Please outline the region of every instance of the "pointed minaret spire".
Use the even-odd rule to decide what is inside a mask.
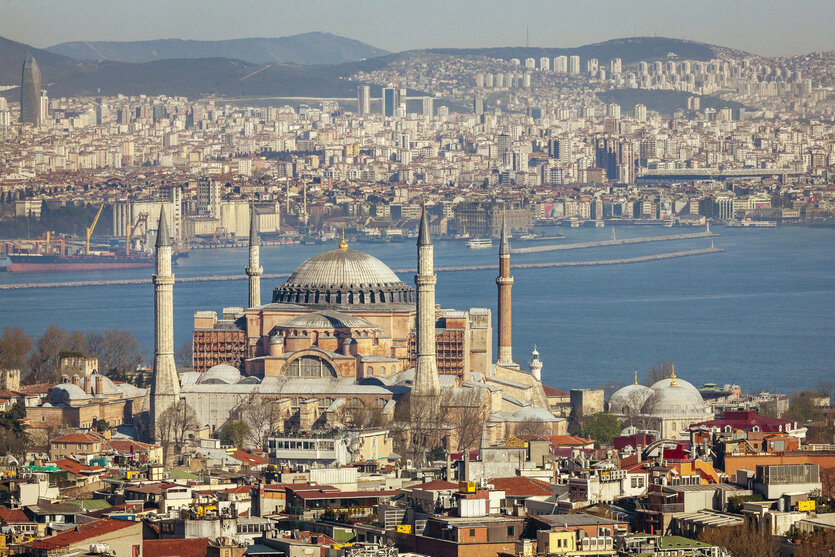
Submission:
[[[258,231],[258,219],[254,204],[251,205],[250,219],[249,250],[249,264],[245,270],[249,278],[249,302],[248,307],[253,308],[261,306],[260,277],[263,273],[263,269],[260,265],[260,239]]]
[[[159,216],[159,220],[155,247],[159,248],[160,247],[171,246],[172,244],[165,214],[164,204],[161,204]]]
[[[428,216],[424,205],[422,212],[421,220],[419,229],[418,240],[418,246],[422,246],[433,245],[430,228],[428,220]]]
[[[532,358],[529,364],[531,373],[537,381],[541,382],[541,371],[543,366],[542,362],[539,358],[540,354],[537,349],[535,344],[532,354]]]
[[[424,205],[417,245],[418,249],[418,264],[415,279],[417,297],[416,326],[416,358],[415,375],[412,391],[412,396],[425,397],[436,397],[440,394],[436,355],[435,314],[435,292],[436,276],[434,272],[434,249],[429,228],[426,210]]]
[[[496,280],[498,291],[498,353],[497,364],[504,366],[515,366],[512,355],[512,310],[511,291],[514,280],[510,273],[510,249],[507,230],[506,215],[503,208],[501,240],[499,255],[499,275]]]
[[[152,438],[159,439],[157,428],[160,414],[179,400],[180,388],[174,357],[173,324],[173,287],[175,278],[172,272],[172,248],[166,220],[164,207],[161,206],[156,245],[156,267],[153,279],[155,295],[155,340],[154,377],[151,394],[151,402]]]

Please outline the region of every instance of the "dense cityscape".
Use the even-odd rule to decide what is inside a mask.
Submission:
[[[514,324],[548,319],[514,310],[513,292],[529,295],[537,285],[514,280],[513,270],[576,265],[604,269],[718,256],[725,229],[782,230],[835,227],[835,50],[775,58],[685,40],[643,37],[563,49],[525,47],[386,51],[356,42],[333,63],[293,61],[297,83],[274,94],[268,88],[231,94],[222,85],[189,95],[169,72],[140,93],[133,78],[159,63],[241,65],[246,84],[285,66],[252,58],[165,55],[158,61],[107,59],[115,51],[141,56],[141,43],[65,43],[44,50],[2,39],[0,71],[0,271],[0,306],[24,292],[85,290],[93,307],[101,288],[124,288],[125,314],[121,325],[95,333],[93,319],[74,316],[72,331],[53,325],[32,336],[24,312],[0,311],[0,555],[435,557],[503,556],[818,556],[835,554],[835,414],[831,368],[813,385],[798,370],[793,392],[766,392],[746,373],[701,384],[667,358],[627,377],[599,377],[600,388],[555,383],[554,364],[513,333]],[[237,248],[248,257],[234,277],[207,267],[194,276],[179,277],[177,260]],[[321,246],[286,276],[265,270],[262,247]],[[480,307],[445,306],[459,299],[436,273],[496,272],[467,284],[487,299]],[[491,264],[436,264],[435,244],[443,240],[495,255]],[[153,308],[153,353],[145,353],[132,325],[136,292]],[[518,262],[517,256],[610,248],[595,260]],[[415,268],[407,272],[365,251],[372,244],[396,245]],[[198,300],[185,345],[175,343],[175,307]],[[575,228],[605,228],[607,239],[572,243],[567,235]],[[228,283],[223,299],[200,295],[201,280]],[[664,252],[628,253],[625,246],[692,243]],[[829,243],[818,246],[824,262],[833,259]],[[58,306],[53,323],[68,322]]]

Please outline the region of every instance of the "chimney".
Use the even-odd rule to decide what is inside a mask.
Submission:
[[[98,374],[95,377],[95,393],[93,394],[102,394],[103,388],[103,376],[102,376]]]
[[[80,387],[80,376],[76,375],[71,376],[71,380],[72,384]]]
[[[92,383],[89,375],[85,375],[84,377],[83,384],[83,389],[86,393],[90,394],[94,394],[92,392]]]

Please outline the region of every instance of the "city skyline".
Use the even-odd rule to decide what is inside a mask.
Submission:
[[[120,2],[124,10],[101,9],[103,2],[91,0],[70,4],[48,0],[35,4],[12,1],[4,2],[0,36],[44,48],[66,41],[134,41],[173,38],[188,40],[217,40],[256,37],[278,37],[316,31],[332,32],[392,51],[439,47],[462,48],[512,46],[571,47],[631,36],[662,36],[726,46],[765,56],[788,56],[835,48],[826,23],[835,19],[835,3],[813,0],[792,4],[773,1],[723,3],[713,0],[696,4],[651,0],[629,4],[595,1],[569,7],[567,3],[528,1],[509,10],[504,3],[463,1],[450,4],[433,1],[418,4],[384,2],[373,0],[358,3],[286,2],[276,4],[259,0],[247,3],[248,9],[230,13],[223,3],[183,1],[171,6],[155,0],[140,4],[130,1]],[[133,17],[123,18],[126,9]]]

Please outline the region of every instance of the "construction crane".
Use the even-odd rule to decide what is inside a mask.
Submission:
[[[128,225],[127,229],[128,231],[126,245],[126,254],[129,254],[131,249],[130,244],[131,238],[135,236],[138,228],[142,225],[143,236],[147,230],[147,225],[148,221],[149,213],[145,212],[140,212],[136,222],[133,226]]]
[[[99,208],[95,217],[90,227],[86,227],[85,255],[89,255],[90,249],[90,239],[99,219],[103,209],[105,203],[102,203]]]

